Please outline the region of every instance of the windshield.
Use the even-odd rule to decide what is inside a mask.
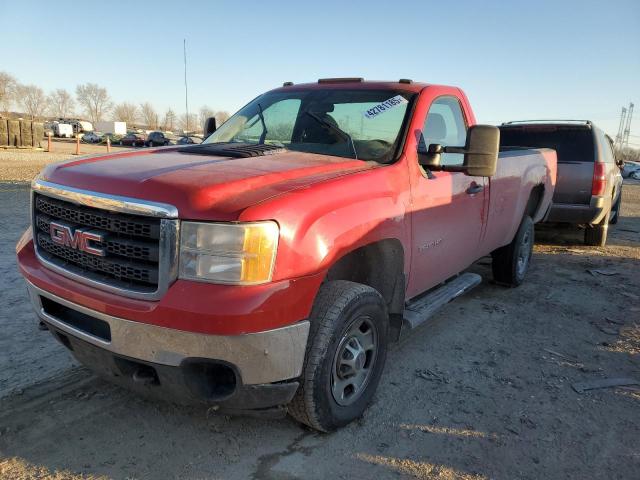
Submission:
[[[290,150],[369,160],[385,163],[392,161],[398,146],[410,103],[416,94],[392,90],[338,89],[314,90],[266,93],[254,100],[234,115],[202,143],[208,144],[228,142],[277,145]]]

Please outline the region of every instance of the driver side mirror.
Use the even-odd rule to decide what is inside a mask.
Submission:
[[[208,136],[216,131],[216,121],[215,117],[210,117],[205,121],[204,130],[204,136]]]
[[[465,173],[470,176],[478,176],[489,177],[494,175],[496,171],[498,154],[499,152],[500,132],[497,127],[488,125],[476,125],[469,128],[465,147],[464,160]]]
[[[463,172],[467,175],[489,177],[495,174],[499,149],[499,141],[500,133],[498,127],[487,125],[474,125],[468,129],[465,147],[457,147],[443,146],[439,144],[430,144],[427,152],[418,152],[419,164],[431,170],[442,171]],[[441,153],[460,153],[465,155],[463,165],[441,165]]]

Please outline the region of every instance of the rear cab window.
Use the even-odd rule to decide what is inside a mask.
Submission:
[[[595,158],[594,134],[591,128],[576,126],[554,125],[528,125],[524,126],[500,126],[500,147],[509,147],[550,148],[557,152],[558,163],[571,163],[582,162],[593,163]]]

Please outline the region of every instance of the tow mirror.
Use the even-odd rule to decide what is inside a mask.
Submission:
[[[467,175],[489,177],[495,174],[499,149],[499,139],[500,133],[498,127],[487,125],[474,125],[468,129],[465,147],[442,146],[438,144],[430,144],[427,152],[418,152],[419,164],[431,170],[463,172]],[[457,153],[465,155],[463,165],[441,165],[441,153]]]
[[[205,136],[209,136],[210,135],[216,131],[216,121],[215,117],[209,117],[205,122],[204,130],[204,134]]]
[[[489,125],[476,125],[469,128],[465,147],[464,160],[465,173],[470,176],[478,176],[489,177],[494,175],[496,171],[499,146],[500,131],[497,127]]]

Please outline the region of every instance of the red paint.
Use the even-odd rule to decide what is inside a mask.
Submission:
[[[460,89],[452,87],[376,82],[361,83],[297,85],[285,89],[391,88],[419,93],[402,153],[395,164],[381,165],[331,156],[291,152],[260,158],[232,159],[183,154],[176,147],[113,154],[46,167],[42,179],[76,188],[167,203],[178,207],[180,219],[231,221],[277,220],[281,232],[273,282],[265,286],[239,287],[177,281],[159,302],[134,300],[102,292],[68,280],[42,267],[35,258],[32,242],[23,241],[17,259],[24,277],[42,288],[76,303],[119,317],[184,330],[209,333],[231,334],[265,330],[292,323],[307,317],[324,276],[334,262],[355,248],[384,239],[398,239],[404,247],[408,299],[434,286],[467,267],[472,261],[511,241],[523,215],[533,187],[544,184],[544,197],[536,220],[540,220],[550,202],[556,175],[555,152],[549,151],[499,159],[496,175],[490,179],[466,176],[462,173],[437,172],[429,180],[417,162],[417,139],[432,101],[443,94],[459,98],[469,126],[476,122],[468,100]],[[470,195],[467,188],[484,185],[482,192]]]

